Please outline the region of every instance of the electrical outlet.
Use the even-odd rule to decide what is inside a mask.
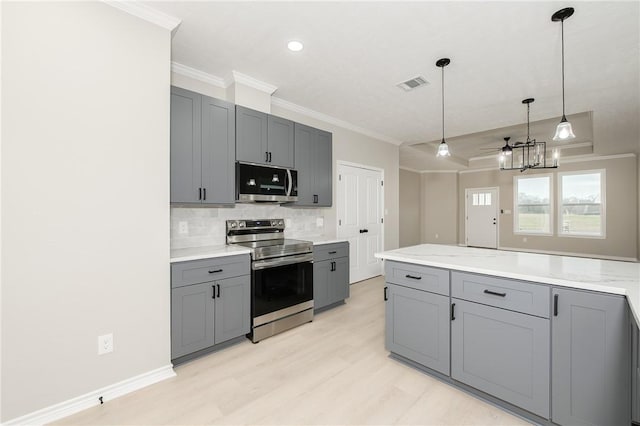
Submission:
[[[523,237],[522,241],[523,239],[523,243],[524,241],[526,244],[527,240],[527,237]]]
[[[98,355],[101,355],[113,352],[113,334],[111,333],[109,334],[103,335],[98,337]]]
[[[186,221],[180,221],[179,224],[179,234],[184,235],[184,234],[188,234],[189,230],[188,229],[188,222]]]
[[[435,239],[438,239],[439,238],[439,234],[437,232],[435,235]]]
[[[316,227],[323,227],[324,225],[324,218],[322,217],[317,217],[316,220]]]

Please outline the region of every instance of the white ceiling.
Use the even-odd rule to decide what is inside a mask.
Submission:
[[[537,98],[531,109],[531,121],[551,120],[551,129],[542,140],[549,140],[553,133],[553,123],[561,113],[560,23],[550,22],[551,15],[560,8],[571,6],[577,10],[565,23],[567,115],[591,112],[593,131],[588,134],[596,153],[637,152],[639,147],[638,116],[640,109],[640,8],[638,2],[534,2],[145,2],[150,6],[183,20],[173,39],[172,60],[223,78],[236,71],[277,86],[276,97],[340,119],[410,145],[441,140],[441,94],[440,70],[434,62],[441,57],[451,57],[451,64],[445,68],[446,137],[455,153],[457,136],[468,135],[467,140],[477,140],[480,132],[487,142],[499,146],[504,136],[526,121],[526,111],[520,101],[528,96]],[[395,84],[418,75],[426,76],[430,84],[410,92],[397,88]],[[305,46],[303,52],[293,53],[287,50],[286,43],[292,39],[302,40]],[[471,147],[457,154],[465,161],[480,154]],[[405,160],[417,148],[402,147],[401,166]],[[465,168],[458,163],[435,168]]]

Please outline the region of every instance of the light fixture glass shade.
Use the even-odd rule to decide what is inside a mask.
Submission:
[[[566,120],[566,118],[563,118],[556,128],[556,132],[553,138],[554,141],[563,141],[570,140],[575,138],[575,134],[573,132],[572,128],[571,123]]]
[[[443,140],[439,146],[437,154],[437,157],[441,157],[450,156],[449,147],[448,149],[448,144]]]

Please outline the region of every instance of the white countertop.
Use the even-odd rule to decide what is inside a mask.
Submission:
[[[341,239],[334,238],[334,239],[313,238],[309,238],[308,241],[312,241],[314,245],[319,245],[337,243],[341,243],[348,242],[348,240],[343,238]]]
[[[528,253],[432,244],[424,244],[374,254],[378,258],[444,268],[555,285],[622,295],[626,296],[637,323],[640,324],[640,263]]]
[[[250,250],[244,247],[224,245],[219,245],[217,246],[213,246],[197,247],[177,249],[172,249],[170,253],[170,263],[203,259],[242,254],[250,254]]]

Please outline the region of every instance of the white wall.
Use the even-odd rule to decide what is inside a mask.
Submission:
[[[420,173],[402,169],[399,172],[399,247],[404,247],[421,244],[421,219],[422,215],[421,200],[421,177]]]
[[[2,422],[164,366],[170,363],[169,306],[169,126],[170,32],[99,2],[38,3],[2,2],[2,90],[1,201],[2,366]],[[97,356],[97,335],[114,333],[114,353]]]

